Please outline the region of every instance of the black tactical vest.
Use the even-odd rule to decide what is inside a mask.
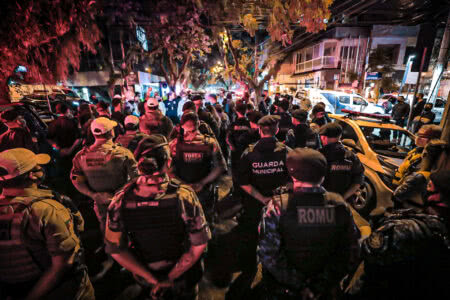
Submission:
[[[211,172],[213,165],[213,161],[212,157],[213,151],[213,144],[191,144],[181,141],[179,141],[176,146],[176,160],[174,161],[176,170],[176,175],[185,182],[190,183],[195,183],[206,177]]]
[[[165,197],[158,199],[145,199],[135,196],[131,188],[124,194],[124,198],[122,206],[122,214],[124,226],[138,254],[145,263],[150,263],[165,260],[177,260],[184,253],[185,247],[185,228],[182,216],[182,206],[177,195],[178,185],[172,182],[168,186]]]
[[[323,186],[327,191],[333,192],[341,194],[345,193],[350,186],[352,182],[352,174],[353,162],[351,159],[351,152],[345,149],[338,154],[330,155],[323,153],[327,159],[328,167],[327,174],[324,181]],[[341,151],[341,149],[338,150]]]
[[[294,266],[300,272],[308,278],[315,275],[323,273],[324,269],[336,263],[335,259],[342,256],[341,242],[343,239],[345,231],[345,224],[348,224],[349,213],[345,211],[345,206],[341,205],[327,204],[324,194],[313,193],[305,194],[290,195],[288,202],[287,208],[283,210],[280,219],[280,228],[285,250],[289,263]]]

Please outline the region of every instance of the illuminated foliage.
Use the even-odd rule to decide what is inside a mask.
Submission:
[[[20,1],[2,1],[0,29],[0,99],[7,100],[7,81],[17,66],[21,65],[26,67],[28,71],[25,75],[25,81],[36,82],[53,83],[57,81],[66,79],[71,67],[78,70],[80,61],[80,54],[82,50],[95,52],[95,44],[102,37],[95,22],[95,16],[97,12],[97,3],[93,0],[42,0],[38,1],[26,0]]]

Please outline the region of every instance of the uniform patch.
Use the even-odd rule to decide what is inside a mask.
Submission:
[[[281,159],[280,161],[276,160],[276,161],[255,162],[252,163],[252,172],[255,174],[266,174],[283,173],[285,164]]]
[[[183,155],[183,160],[186,162],[200,162],[204,159],[203,158],[204,153],[200,152],[184,152]]]
[[[154,207],[159,206],[159,201],[141,201],[136,203],[137,207]]]
[[[334,225],[336,224],[335,209],[334,207],[307,207],[303,206],[301,207],[297,207],[297,219],[299,225],[310,226],[323,226]]]
[[[382,247],[384,242],[384,238],[382,234],[378,232],[373,232],[370,236],[368,240],[368,243],[370,247],[374,249],[378,249]]]
[[[106,161],[106,155],[102,153],[99,153],[95,152],[93,153],[88,153],[86,156],[86,165],[89,167],[96,167],[105,165]]]
[[[350,171],[352,167],[352,165],[348,164],[332,164],[330,168],[331,171]]]

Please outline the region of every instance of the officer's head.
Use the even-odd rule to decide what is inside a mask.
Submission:
[[[188,112],[186,111],[190,111],[195,112],[196,111],[196,107],[194,103],[195,102],[189,101],[188,101],[184,103],[182,109],[183,113]]]
[[[259,121],[263,116],[263,115],[261,112],[257,111],[252,111],[247,114],[247,117],[250,123],[251,128],[254,129],[258,129],[259,127],[258,123]]]
[[[65,103],[63,102],[61,102],[56,105],[56,112],[59,114],[65,115],[69,110],[69,106]]]
[[[290,104],[288,100],[287,99],[283,99],[278,105],[277,107],[278,107],[279,112],[287,112],[289,109]]]
[[[322,143],[324,146],[328,144],[335,143],[339,141],[342,135],[342,128],[339,124],[335,123],[328,123],[320,128],[319,132]]]
[[[114,136],[114,132],[113,128],[117,126],[117,122],[114,121],[104,117],[99,117],[92,121],[91,126],[91,131],[94,136],[96,140],[103,139],[108,140],[113,138]]]
[[[326,174],[327,168],[327,162],[325,157],[319,152],[315,150],[308,148],[296,148],[288,153],[287,157],[286,164],[289,174],[292,178],[295,186],[308,185],[315,186],[320,185],[323,181]]]
[[[320,119],[324,117],[325,115],[325,106],[320,103],[318,103],[313,107],[312,112],[313,117]]]
[[[399,103],[404,103],[405,101],[405,100],[404,96],[399,96],[397,100],[398,100]]]
[[[437,125],[433,125],[431,124],[429,125],[425,125],[421,127],[417,133],[417,135],[415,141],[416,146],[421,147],[425,147],[430,141],[439,139],[440,138],[442,133],[442,129]]]
[[[155,98],[150,98],[146,101],[145,110],[147,112],[153,112],[157,110],[159,106],[159,103],[157,99]]]
[[[20,120],[21,117],[16,110],[12,109],[7,109],[0,114],[0,121],[2,121],[5,125],[9,127],[22,126],[22,122]]]
[[[244,117],[246,115],[248,107],[247,106],[247,105],[241,102],[240,102],[236,105],[235,109],[239,117]]]
[[[425,103],[424,110],[426,112],[428,112],[432,110],[433,105],[431,103],[427,103],[426,105]]]
[[[45,177],[45,173],[41,165],[47,164],[50,160],[50,156],[46,154],[35,154],[30,150],[23,148],[15,148],[4,151],[0,153],[0,187],[4,189],[19,188],[17,189],[31,187],[32,185],[41,183]]]
[[[107,103],[103,101],[101,101],[97,103],[96,108],[99,115],[109,116],[110,114],[110,105]]]
[[[120,108],[121,110],[122,104],[122,100],[123,99],[114,97],[112,101],[112,106],[116,109]]]
[[[167,171],[170,158],[170,151],[167,140],[163,135],[155,134],[144,138],[140,141],[135,151],[134,150],[134,155],[138,163],[138,170],[141,175],[153,175],[156,173],[163,174]]]
[[[196,95],[192,97],[192,100],[196,107],[197,112],[200,108],[204,107],[203,106],[203,97],[200,95]]]
[[[258,122],[260,134],[262,138],[267,137],[271,137],[275,136],[278,132],[279,128],[278,126],[280,118],[279,116],[275,115],[269,115],[262,117]]]
[[[138,130],[139,126],[139,118],[136,116],[132,115],[129,115],[125,118],[124,123],[126,132],[127,131],[134,131]]]
[[[212,103],[212,104],[216,104],[217,102],[217,98],[216,94],[209,94],[208,97],[208,101]]]
[[[306,122],[307,121],[308,113],[306,110],[298,109],[297,109],[292,112],[292,122],[294,125],[298,125]]]
[[[181,117],[180,124],[184,132],[184,136],[188,136],[196,134],[197,131],[199,126],[199,119],[197,114],[193,112],[189,112],[187,113],[186,113]]]

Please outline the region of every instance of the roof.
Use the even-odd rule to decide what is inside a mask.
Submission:
[[[355,122],[358,126],[365,127],[383,128],[387,129],[403,131],[407,131],[407,130],[399,126],[389,122],[381,122],[380,120],[361,117],[356,117],[351,118],[345,115],[340,115],[330,114],[329,116],[334,119],[340,120],[345,122],[347,121],[351,121]]]

